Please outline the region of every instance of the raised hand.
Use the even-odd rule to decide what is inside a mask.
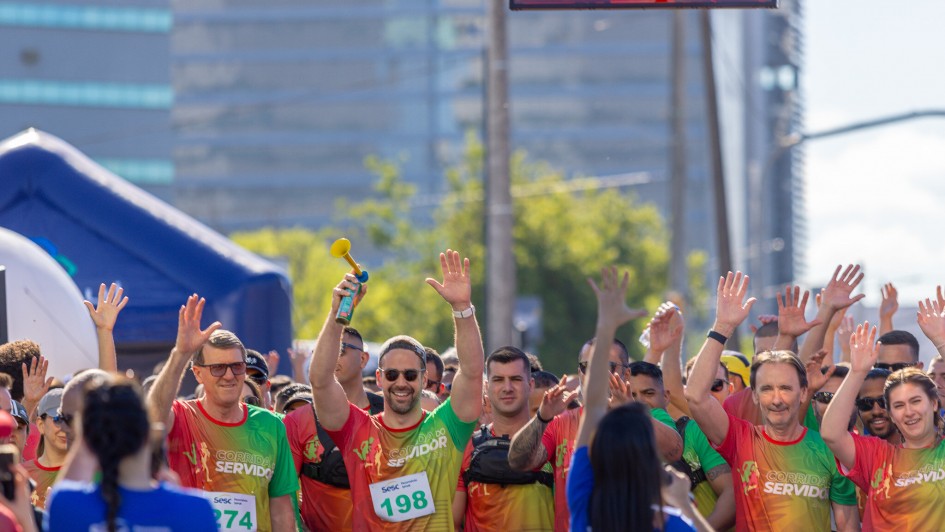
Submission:
[[[826,372],[822,372],[822,365],[824,360],[828,353],[826,349],[822,349],[814,354],[809,361],[805,364],[805,368],[807,375],[809,393],[811,394],[822,388],[834,373],[837,367],[832,364],[826,368]]]
[[[648,315],[645,310],[629,308],[626,304],[626,293],[629,281],[629,273],[625,272],[622,278],[618,278],[617,267],[610,267],[602,269],[602,278],[600,287],[589,277],[588,282],[597,297],[598,305],[598,325],[606,324],[615,328],[631,320]]]
[[[945,311],[938,301],[932,301],[928,298],[923,302],[919,300],[919,309],[917,313],[917,322],[925,336],[929,338],[937,348],[945,342]]]
[[[632,399],[627,383],[623,379],[612,373],[610,375],[610,388],[609,407],[614,408],[629,403]]]
[[[866,372],[873,368],[878,357],[879,349],[879,345],[876,341],[876,326],[870,327],[869,322],[866,322],[858,326],[854,334],[850,337],[851,361],[851,371]]]
[[[763,314],[758,316],[758,320],[762,326],[766,325],[769,323],[774,323],[778,321],[778,316],[769,314]],[[753,324],[748,326],[753,334],[758,332],[759,327]]]
[[[864,276],[860,271],[860,265],[848,265],[841,275],[841,270],[842,266],[838,265],[833,275],[831,280],[821,292],[821,306],[826,308],[827,310],[835,312],[848,307],[865,297],[865,294],[861,294],[851,297],[852,292],[862,280]]]
[[[186,303],[179,311],[179,324],[177,337],[174,350],[189,355],[196,354],[209,338],[213,332],[222,327],[221,322],[215,322],[201,331],[200,324],[205,303],[205,299],[194,294],[189,296]]]
[[[545,391],[537,412],[542,419],[552,419],[566,410],[567,406],[579,392],[573,391],[567,391],[567,375],[563,375],[559,383]]]
[[[270,376],[274,376],[277,371],[279,366],[279,362],[281,358],[277,350],[270,350],[267,355],[263,355],[263,357],[266,361]]]
[[[99,289],[97,302],[97,306],[86,300],[83,302],[89,312],[91,318],[98,329],[113,330],[118,315],[127,304],[129,300],[127,296],[123,297],[123,289],[113,282],[106,293],[106,285],[102,283]]]
[[[359,304],[366,294],[368,288],[366,284],[360,284],[360,291],[358,288],[358,281],[354,274],[349,272],[344,277],[333,290],[332,295],[332,301],[331,312],[332,316],[336,315],[342,299],[358,290],[352,305],[352,311]]]
[[[898,300],[898,291],[892,283],[886,283],[881,289],[882,300],[879,311],[881,320],[892,320],[893,316],[899,307]]]
[[[855,331],[855,324],[852,316],[847,316],[845,315],[837,329],[836,336],[842,352],[844,355],[843,360],[849,361],[850,347],[850,339]]]
[[[713,329],[722,334],[728,336],[745,320],[757,299],[753,297],[745,300],[750,277],[739,272],[730,272],[724,277],[720,277],[717,292],[716,320]]]
[[[681,340],[685,325],[682,313],[673,303],[664,303],[659,309],[649,325],[650,332],[649,333],[650,349],[655,353],[662,353],[675,343],[677,343]]]
[[[53,381],[52,377],[47,378],[48,364],[48,360],[41,355],[37,357],[33,357],[29,363],[24,362],[21,367],[24,393],[23,404],[26,405],[37,406],[40,400],[48,391]]]
[[[459,252],[448,249],[445,253],[441,253],[439,257],[443,276],[442,284],[433,278],[427,278],[426,283],[433,287],[441,297],[451,305],[454,310],[461,311],[468,309],[471,305],[471,281],[469,273],[469,259],[465,258],[461,260]]]
[[[779,334],[791,336],[796,338],[823,322],[820,318],[808,322],[804,316],[810,293],[806,289],[801,298],[800,293],[800,286],[786,287],[783,298],[780,292],[776,294],[778,309],[778,322]]]

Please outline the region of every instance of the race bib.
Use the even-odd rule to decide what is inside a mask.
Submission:
[[[255,496],[246,494],[222,492],[205,492],[205,496],[210,500],[219,530],[224,531],[230,530],[235,531],[255,531],[258,527]]]
[[[436,513],[432,495],[426,472],[396,478],[374,483],[369,486],[375,513],[381,518],[390,522],[401,522]]]

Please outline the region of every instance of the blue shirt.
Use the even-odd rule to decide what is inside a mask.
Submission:
[[[594,484],[594,478],[589,459],[588,448],[584,446],[576,449],[572,455],[570,469],[567,481],[567,498],[570,511],[570,531],[575,532],[585,532],[591,530],[588,523],[588,507]],[[664,506],[663,511],[665,517],[664,532],[691,532],[695,530],[691,523],[678,509]]]
[[[194,491],[163,484],[151,490],[133,490],[119,487],[120,501],[116,522],[118,530],[132,530],[136,527],[172,532],[214,532],[218,530],[214,512],[208,500]],[[99,485],[65,480],[56,484],[47,503],[47,514],[43,530],[52,531],[73,531],[106,530],[106,505]]]

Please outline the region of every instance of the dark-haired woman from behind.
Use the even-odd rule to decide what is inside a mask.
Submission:
[[[47,530],[66,531],[159,529],[173,531],[216,531],[217,526],[212,507],[207,499],[193,492],[153,481],[152,469],[151,427],[140,388],[134,381],[113,374],[106,382],[86,389],[82,409],[76,421],[80,431],[74,444],[84,446],[77,455],[95,457],[101,472],[101,483],[95,484],[64,480],[55,485],[48,506]]]
[[[571,516],[571,530],[577,532],[645,531],[652,530],[671,532],[712,529],[689,500],[690,481],[686,476],[661,464],[655,441],[653,419],[643,404],[633,403],[608,410],[609,379],[616,378],[609,373],[608,350],[620,325],[640,316],[640,312],[628,308],[625,303],[628,275],[619,280],[615,268],[604,269],[601,286],[592,283],[598,302],[597,339],[587,372],[584,409],[581,419],[567,482],[567,495]]]

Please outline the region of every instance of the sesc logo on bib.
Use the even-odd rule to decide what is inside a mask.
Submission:
[[[204,492],[205,497],[211,502],[219,531],[255,531],[258,527],[255,496],[239,493],[217,492]]]
[[[396,478],[374,483],[369,486],[375,513],[384,520],[392,522],[402,522],[435,513],[433,499],[426,471],[415,474]]]

